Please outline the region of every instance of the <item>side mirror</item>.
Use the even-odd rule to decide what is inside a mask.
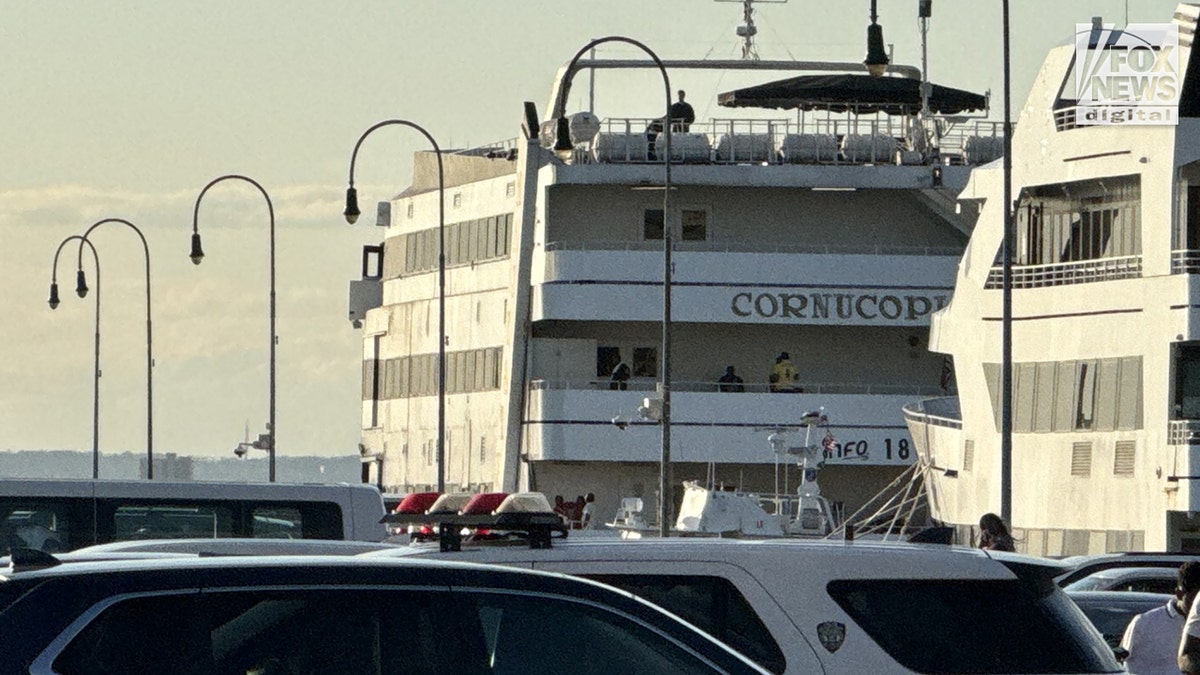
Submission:
[[[1129,655],[1129,651],[1122,647],[1118,646],[1113,648],[1113,652],[1114,656],[1119,662],[1124,663]]]

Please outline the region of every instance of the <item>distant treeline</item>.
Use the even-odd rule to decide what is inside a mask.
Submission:
[[[186,480],[247,482],[268,480],[268,463],[266,457],[238,458],[197,457],[155,453],[155,477]],[[92,452],[60,450],[0,451],[0,478],[90,478],[92,473]],[[276,477],[279,482],[334,483],[360,481],[360,461],[357,455],[334,457],[308,456],[297,457],[281,456],[276,457]],[[136,479],[144,476],[145,453],[128,452],[117,454],[101,454],[98,472],[101,478]]]

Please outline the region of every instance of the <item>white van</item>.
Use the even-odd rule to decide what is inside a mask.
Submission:
[[[435,547],[365,553],[367,557],[404,555],[510,565],[583,576],[628,590],[673,612],[714,635],[773,673],[1109,673],[1123,670],[1097,630],[1053,581],[1065,569],[1051,560],[935,545],[827,541],[702,539],[698,538],[640,539],[567,538],[544,550],[517,546],[467,547],[457,552],[441,552]]]
[[[17,546],[53,553],[116,541],[143,539],[221,538],[288,538],[379,541],[387,535],[381,522],[384,512],[382,496],[374,486],[363,484],[322,485],[318,484],[174,482],[157,481],[0,479],[0,556]]]

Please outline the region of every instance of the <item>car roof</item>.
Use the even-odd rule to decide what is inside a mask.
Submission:
[[[403,587],[496,590],[526,594],[543,593],[597,604],[634,616],[691,644],[705,643],[725,661],[734,661],[756,672],[767,673],[757,664],[673,614],[629,592],[589,580],[556,573],[443,560],[366,558],[359,556],[238,556],[234,557],[183,557],[94,561],[0,574],[0,599],[13,603],[0,611],[0,624],[44,615],[47,597],[75,607],[59,610],[67,617],[98,602],[123,595],[189,589],[318,587],[324,589],[338,588]]]
[[[143,552],[188,553],[211,555],[351,555],[376,550],[395,548],[395,543],[344,540],[268,538],[192,538],[188,539],[162,539],[122,541],[96,545],[78,549],[62,556],[66,558],[70,555],[98,555],[115,552]]]
[[[643,561],[728,563],[743,567],[782,565],[803,557],[805,570],[831,570],[842,576],[888,577],[900,574],[907,578],[1012,578],[1012,566],[1027,566],[1036,569],[1041,576],[1053,577],[1066,570],[1058,561],[1019,554],[987,551],[967,547],[891,542],[779,539],[749,540],[714,538],[673,537],[633,539],[605,538],[556,539],[551,549],[532,549],[523,546],[503,545],[464,546],[459,552],[441,552],[436,544],[412,546],[364,553],[361,557],[415,557],[506,564],[548,562]]]
[[[1106,569],[1142,567],[1165,567],[1177,570],[1184,562],[1200,560],[1200,555],[1180,553],[1124,552],[1065,559],[1061,561],[1071,569],[1056,579],[1058,585],[1063,586]]]
[[[1078,591],[1067,589],[1066,594],[1079,605],[1100,603],[1111,604],[1145,605],[1162,604],[1175,597],[1171,594],[1134,591],[1104,590],[1090,590]]]

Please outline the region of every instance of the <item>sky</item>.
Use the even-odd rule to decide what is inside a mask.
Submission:
[[[0,269],[0,450],[92,449],[94,295],[80,301],[73,293],[78,244],[64,246],[57,270],[62,304],[54,311],[46,304],[55,250],[64,239],[107,217],[128,220],[142,231],[150,252],[155,452],[227,456],[246,433],[262,432],[268,417],[269,216],[263,195],[242,181],[224,181],[206,194],[198,212],[206,257],[199,267],[188,261],[192,212],[201,188],[226,173],[246,175],[263,185],[275,210],[277,310],[277,452],[298,455],[356,454],[360,427],[361,336],[347,320],[348,281],[359,277],[362,245],[378,243],[383,233],[366,215],[352,228],[340,217],[351,149],[361,133],[378,121],[398,117],[424,126],[443,148],[471,147],[518,136],[524,100],[533,101],[543,117],[555,72],[592,39],[615,34],[638,39],[664,58],[738,58],[741,2],[710,0],[425,0],[259,0],[64,2],[0,1]],[[100,452],[146,450],[146,261],[134,230],[109,222],[92,232],[102,272],[101,311]],[[995,0],[935,0],[928,41],[930,79],[941,84],[992,94],[992,118],[1003,115],[1001,3]],[[870,2],[790,0],[756,5],[757,45],[761,58],[862,62]],[[1120,23],[1169,21],[1175,0],[1011,0],[1013,119],[1047,50],[1070,39],[1075,24],[1097,16]],[[419,133],[396,126],[372,135],[360,151],[355,178],[363,211],[407,186],[413,152],[426,149]],[[664,106],[658,72],[637,72],[596,102],[597,115],[657,117]],[[896,63],[921,65],[916,0],[878,0],[879,21]],[[705,81],[689,71],[672,74],[672,87],[687,88],[699,119],[734,116],[715,106],[716,93],[741,85],[742,80]],[[641,53],[612,43],[601,47],[600,56],[637,58]],[[585,109],[587,87],[576,86],[568,109]],[[89,252],[83,264],[95,293]]]

